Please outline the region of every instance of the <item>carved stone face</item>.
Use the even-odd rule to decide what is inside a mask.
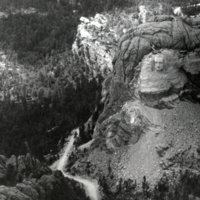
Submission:
[[[162,71],[164,67],[164,58],[161,56],[157,56],[154,58],[155,66],[155,70],[158,71]]]

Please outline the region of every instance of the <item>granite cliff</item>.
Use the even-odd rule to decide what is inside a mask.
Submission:
[[[176,18],[169,16],[162,17],[158,16],[151,21],[138,25],[134,25],[119,39],[118,46],[113,61],[113,71],[104,80],[102,92],[102,102],[104,102],[104,109],[96,123],[93,136],[93,142],[88,145],[84,152],[81,147],[70,166],[71,173],[85,174],[98,179],[100,184],[104,189],[105,199],[134,199],[137,197],[140,199],[191,199],[200,197],[199,185],[200,155],[199,151],[200,139],[199,111],[200,93],[200,83],[199,85],[200,67],[199,47],[200,41],[200,32],[193,19],[185,18]]]

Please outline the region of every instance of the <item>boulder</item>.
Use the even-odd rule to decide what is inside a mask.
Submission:
[[[169,145],[164,144],[160,144],[155,147],[157,152],[160,157],[161,157],[165,156],[166,152],[166,150],[168,150],[170,148]]]
[[[88,66],[91,73],[95,76],[99,73],[105,78],[113,71],[113,65],[112,61],[116,50],[118,41],[122,34],[126,32],[129,27],[134,25],[134,26],[138,25],[138,21],[134,16],[133,18],[134,13],[128,13],[115,9],[115,13],[102,15],[103,14],[97,14],[93,17],[89,18],[81,17],[80,19],[81,23],[78,27],[76,38],[72,46],[72,51],[75,57],[76,57],[82,61]],[[118,20],[116,20],[116,15]]]
[[[118,51],[115,56],[116,58],[114,62],[116,70],[116,76],[124,78],[125,83],[129,83],[134,76],[134,71],[136,67],[141,61],[145,55],[149,54],[152,51],[157,49],[166,48],[191,51],[198,47],[199,44],[197,40],[200,30],[191,27],[186,24],[181,20],[172,20],[174,21],[155,22],[149,23],[145,23],[138,26],[130,29],[120,38]],[[121,69],[122,62],[124,67]],[[190,31],[190,35],[186,34]]]
[[[115,69],[112,76],[109,80],[110,86],[106,94],[109,101],[108,105],[118,102],[123,102],[127,100],[138,98],[144,99],[144,103],[148,98],[147,105],[156,106],[157,102],[152,102],[151,96],[153,93],[153,100],[160,100],[161,104],[171,99],[178,99],[175,95],[183,88],[184,88],[189,79],[193,81],[195,80],[195,84],[199,84],[198,79],[198,73],[199,69],[198,64],[199,55],[190,52],[199,46],[198,40],[194,39],[199,36],[199,29],[195,29],[186,24],[180,19],[175,20],[160,22],[145,23],[133,28],[129,29],[120,39],[117,52],[113,61]],[[161,70],[156,70],[155,65],[159,59],[163,61],[160,65],[164,65]],[[114,110],[107,105],[100,119],[105,117],[106,109]],[[193,34],[188,35],[188,31]],[[191,68],[187,67],[191,64]],[[191,76],[190,75],[196,73]]]
[[[188,81],[186,76],[182,70],[181,72],[181,67],[183,64],[181,59],[179,58],[177,53],[172,50],[164,50],[160,52],[162,53],[154,54],[149,54],[143,58],[141,63],[140,64],[141,71],[138,80],[138,92],[142,94],[158,94],[167,92],[170,90],[176,91],[179,90],[184,87],[184,86],[187,82]],[[159,67],[158,65],[160,65],[160,69]],[[131,83],[134,84],[134,82]]]

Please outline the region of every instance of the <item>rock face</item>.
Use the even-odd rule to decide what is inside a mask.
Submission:
[[[109,14],[105,15],[100,14],[96,14],[94,18],[89,18],[81,17],[80,19],[81,23],[78,27],[77,33],[75,41],[72,46],[72,49],[74,56],[81,60],[88,66],[90,71],[95,75],[99,73],[105,77],[110,74],[113,70],[113,66],[112,62],[117,46],[118,41],[122,34],[126,31],[129,26],[138,25],[138,20],[133,15],[137,13],[129,14],[116,9],[114,15]]]
[[[81,18],[81,23],[78,27],[78,31],[75,42],[74,43],[72,47],[73,53],[76,56],[80,59],[81,59],[85,62],[87,66],[90,66],[90,71],[94,73],[95,74],[98,72],[105,76],[111,72],[113,70],[112,59],[115,52],[115,48],[117,40],[117,35],[113,32],[108,31],[110,30],[106,30],[108,20],[105,16],[98,14],[93,18],[89,19],[82,17]]]
[[[170,200],[170,191],[172,196],[175,192],[174,185],[177,185],[179,197],[173,197],[176,199],[183,199],[184,195],[188,197],[192,195],[199,197],[200,195],[198,178],[200,169],[199,147],[200,141],[199,109],[200,95],[200,66],[199,64],[200,60],[198,47],[200,43],[200,29],[194,28],[190,26],[180,19],[165,18],[166,21],[150,22],[135,26],[127,31],[120,39],[118,44],[118,48],[113,61],[113,72],[105,80],[103,84],[102,95],[102,102],[104,102],[104,110],[98,119],[96,124],[93,141],[88,151],[83,155],[78,157],[78,161],[73,164],[71,171],[81,174],[86,173],[93,177],[97,177],[110,196],[115,199],[134,199],[137,188],[141,188],[142,194],[138,199],[143,199],[151,197],[151,199],[161,199],[162,196]]]
[[[141,67],[141,71],[138,80],[138,91],[142,94],[150,94],[148,93],[157,94],[167,92],[170,90],[180,90],[186,84],[187,80],[187,78],[185,74],[180,69],[183,64],[177,54],[173,51],[168,50],[164,50],[159,54],[150,54],[143,59],[141,64],[140,65]]]
[[[119,147],[124,145],[127,144],[135,144],[143,133],[148,129],[151,124],[151,122],[146,116],[141,113],[145,112],[146,111],[142,108],[138,102],[133,102],[134,106],[130,106],[130,104],[125,104],[119,112],[111,116],[107,119],[102,122],[101,127],[102,131],[102,135],[106,140],[106,144],[107,148],[111,150],[115,148],[115,147]]]
[[[187,71],[190,75],[191,70],[196,70],[195,81],[198,76],[198,66],[195,67],[195,62],[198,63],[198,56],[190,53],[186,56],[181,54],[191,51],[198,47],[199,40],[198,39],[199,29],[192,28],[180,20],[172,20],[174,21],[155,22],[142,24],[127,31],[127,33],[120,39],[118,52],[116,54],[114,60],[114,72],[111,80],[110,81],[111,85],[107,92],[110,93],[109,98],[109,104],[104,111],[106,113],[108,109],[113,110],[112,104],[120,101],[123,102],[130,99],[139,98],[138,95],[142,95],[144,99],[150,94],[157,98],[156,100],[166,97],[166,92],[168,92],[167,96],[169,96],[169,92],[174,95],[186,84],[187,80],[186,74],[183,70]],[[193,63],[190,70],[188,68],[189,62]],[[99,120],[101,121],[104,116],[101,116]],[[165,48],[173,49],[172,51]],[[190,31],[191,35],[187,35]],[[161,69],[159,69],[159,65],[161,65]],[[155,69],[157,65],[158,69]],[[175,96],[171,97],[175,99]]]
[[[115,76],[120,77],[121,75],[121,80],[124,80],[127,85],[132,80],[134,76],[134,71],[136,67],[141,61],[143,57],[153,51],[153,49],[158,49],[165,48],[181,50],[193,50],[198,47],[199,41],[198,35],[200,30],[192,28],[186,24],[181,20],[172,20],[174,21],[155,22],[142,24],[127,31],[127,33],[120,39],[118,52],[115,57],[117,58],[115,64]],[[122,64],[124,65],[123,69],[121,69]]]

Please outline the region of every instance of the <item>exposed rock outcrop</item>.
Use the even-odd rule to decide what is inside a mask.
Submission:
[[[104,78],[112,72],[113,66],[112,62],[117,46],[118,41],[121,36],[127,29],[131,25],[138,25],[138,20],[134,16],[134,12],[133,14],[129,14],[116,9],[114,14],[110,14],[104,15],[100,14],[96,14],[94,18],[89,18],[81,17],[80,19],[81,23],[78,27],[76,38],[72,46],[73,55],[80,59],[88,66],[90,71],[95,75],[101,73]]]
[[[120,38],[117,52],[113,61],[114,66],[113,73],[104,80],[102,92],[102,102],[104,102],[104,110],[96,124],[94,135],[94,140],[89,149],[85,154],[80,157],[78,155],[78,161],[72,166],[71,171],[81,174],[85,173],[102,181],[109,194],[112,193],[115,199],[134,199],[136,185],[138,185],[144,193],[139,199],[145,199],[143,195],[151,195],[152,199],[156,198],[153,194],[152,190],[157,194],[159,189],[164,197],[163,190],[166,195],[169,191],[174,192],[174,185],[178,185],[180,194],[180,199],[184,196],[183,192],[188,185],[190,189],[186,195],[193,195],[198,197],[200,191],[196,188],[191,189],[194,182],[199,186],[196,180],[199,175],[200,167],[199,151],[200,131],[199,118],[200,86],[199,78],[200,70],[198,48],[200,44],[200,29],[195,28],[187,24],[182,19],[165,18],[165,21],[146,23],[136,26],[130,29]],[[188,99],[188,102],[182,101]]]
[[[172,20],[174,21],[155,22],[142,24],[127,31],[127,33],[119,40],[119,49],[115,56],[114,62],[115,64],[112,79],[109,78],[111,84],[109,89],[109,103],[107,107],[104,111],[106,114],[109,110],[113,110],[113,106],[110,105],[121,101],[123,102],[130,99],[138,98],[138,92],[144,96],[147,94],[161,95],[157,98],[165,97],[161,94],[170,90],[176,91],[171,94],[176,94],[180,89],[184,87],[187,81],[186,73],[182,72],[183,69],[189,72],[187,65],[191,62],[192,63],[198,62],[198,55],[193,55],[194,59],[191,58],[191,61],[187,61],[191,53],[186,56],[180,54],[183,52],[192,51],[199,46],[199,37],[198,39],[199,30],[190,27],[180,20]],[[162,66],[163,65],[161,70],[157,69],[155,71],[155,64],[159,63],[160,61]],[[169,48],[175,50],[159,50],[162,48]],[[106,116],[101,116],[99,120],[101,122]],[[193,64],[192,69],[198,71],[198,67],[195,68]],[[162,60],[157,62],[160,58]],[[198,77],[198,74],[194,75]],[[175,99],[175,96],[171,97]]]
[[[108,24],[107,26],[108,20],[104,15],[98,14],[95,17],[90,19],[82,17],[80,18],[81,23],[78,27],[78,31],[75,42],[74,43],[72,47],[73,53],[76,56],[87,64],[87,66],[90,66],[90,71],[94,73],[95,75],[98,71],[99,72],[104,76],[105,76],[113,70],[112,59],[115,52],[115,48],[117,40],[115,32],[111,32],[110,30],[107,30]]]

